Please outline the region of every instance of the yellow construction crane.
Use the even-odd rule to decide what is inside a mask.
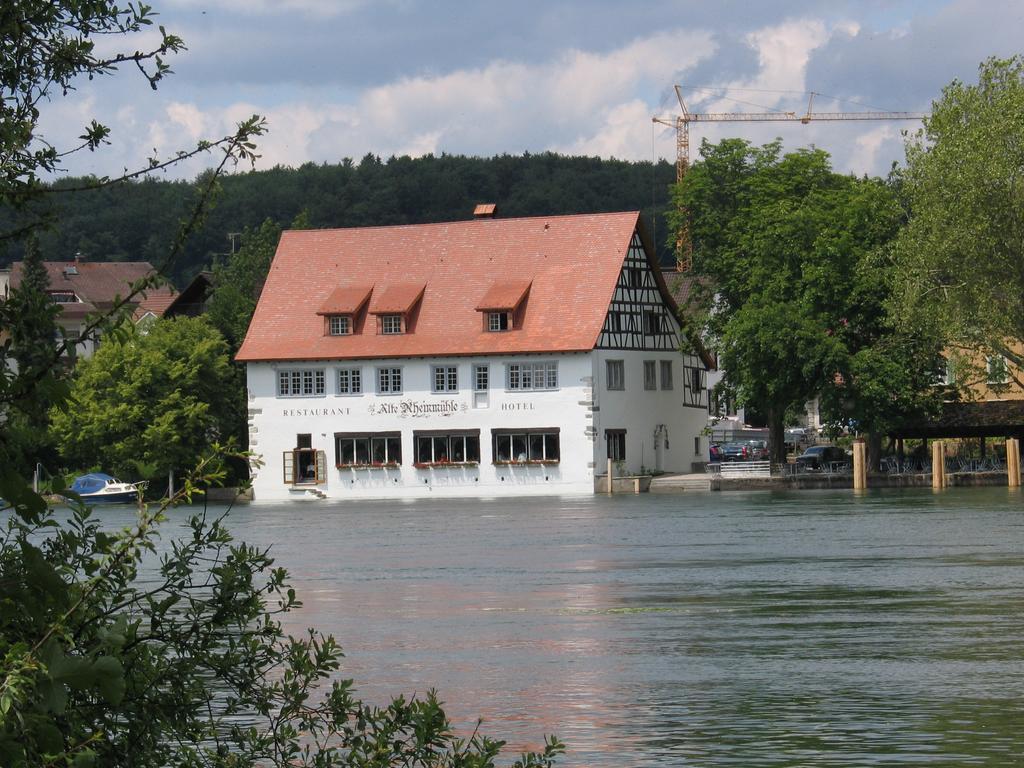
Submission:
[[[669,118],[656,116],[652,118],[653,122],[675,128],[677,150],[676,161],[677,183],[683,180],[689,167],[689,132],[690,122],[799,122],[805,125],[813,121],[920,120],[927,117],[927,113],[878,111],[848,112],[813,112],[814,91],[810,93],[805,114],[793,112],[743,112],[697,113],[690,112],[685,103],[680,85],[674,85],[681,112],[679,116]],[[692,258],[692,244],[689,237],[688,224],[683,215],[677,238],[677,261],[680,272],[690,270]]]

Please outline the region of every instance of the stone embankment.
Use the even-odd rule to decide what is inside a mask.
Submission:
[[[650,488],[651,493],[676,493],[697,491],[766,490],[853,489],[853,478],[851,474],[841,473],[813,473],[809,472],[796,475],[777,475],[769,477],[738,477],[726,478],[710,474],[689,474],[665,475],[653,478]],[[868,475],[867,488],[894,488],[931,487],[932,478],[930,473],[904,474],[880,474]],[[1007,476],[1005,471],[987,472],[966,472],[950,473],[946,475],[948,485],[952,487],[975,486],[1007,486]]]

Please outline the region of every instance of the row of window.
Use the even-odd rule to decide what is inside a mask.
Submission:
[[[652,360],[644,360],[643,365],[644,390],[658,390],[660,378],[660,390],[670,390],[674,389],[673,374],[673,362],[669,360],[656,361]],[[623,360],[606,360],[606,388],[610,391],[625,391],[625,364]],[[699,378],[696,388],[700,389]]]
[[[514,464],[555,464],[560,462],[560,432],[557,428],[497,429],[491,431],[492,462],[497,465]],[[397,467],[403,465],[403,446],[400,432],[364,433],[335,433],[336,466],[340,469],[386,467]],[[481,459],[480,430],[458,430],[446,432],[413,432],[414,465],[419,468],[478,464]],[[284,482],[290,484],[327,483],[326,452],[311,448],[311,434],[297,435],[296,449],[284,452],[283,462]],[[605,431],[608,458],[617,461],[626,460],[626,429],[609,429]]]
[[[397,432],[376,433],[335,433],[336,465],[340,468],[381,466],[397,466],[403,463],[401,434]],[[529,463],[533,462],[554,463],[560,460],[559,432],[557,428],[522,430],[492,430],[492,455],[494,463]],[[413,437],[414,461],[416,466],[478,463],[481,459],[479,430],[443,432],[416,432]]]
[[[378,317],[378,330],[381,335],[399,335],[405,333],[407,329],[402,314],[385,314]],[[352,315],[328,315],[327,331],[330,336],[341,336],[350,335],[355,332]],[[510,312],[490,312],[486,314],[485,327],[490,332],[498,332],[510,330],[513,326]]]
[[[541,362],[518,362],[505,364],[505,385],[508,390],[523,391],[558,390],[558,366],[556,361]],[[277,397],[293,397],[324,396],[327,390],[326,369],[280,369],[277,373]],[[401,366],[382,366],[375,369],[374,391],[378,394],[403,394],[403,370]],[[454,365],[431,365],[432,393],[456,393],[460,388],[459,366]],[[337,368],[335,393],[339,395],[358,395],[370,390],[364,389],[363,370],[361,366]],[[475,363],[472,367],[471,385],[475,392],[486,392],[490,386],[490,365]]]

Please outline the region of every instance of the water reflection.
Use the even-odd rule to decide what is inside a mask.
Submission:
[[[580,766],[1011,765],[1023,755],[1024,615],[1024,522],[1018,494],[995,488],[875,493],[728,494],[404,503],[257,505],[233,511],[233,529],[253,543],[272,544],[280,563],[288,567],[306,607],[291,619],[295,633],[311,625],[335,633],[347,651],[345,670],[371,701],[437,687],[460,726],[469,730],[480,714],[489,734],[508,739],[513,750],[539,747],[541,734],[555,731],[571,748],[565,764]]]

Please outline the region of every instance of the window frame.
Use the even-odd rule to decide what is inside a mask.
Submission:
[[[526,429],[504,428],[491,429],[492,465],[550,465],[559,464],[561,451],[560,440],[560,427],[543,427]],[[516,457],[516,439],[521,439],[523,452],[526,458],[521,460]],[[503,454],[498,442],[506,439],[508,443],[507,458],[503,459],[498,457]],[[539,457],[534,454],[534,447],[539,436],[541,452]],[[549,455],[549,450],[553,445],[554,455]]]
[[[1006,358],[1002,355],[989,355],[986,359],[986,375],[985,382],[988,387],[1004,387],[1008,385],[1010,380],[1010,373]]]
[[[625,391],[625,365],[623,359],[607,359],[605,362],[605,385],[607,391]]]
[[[465,430],[418,430],[413,432],[413,466],[419,469],[426,469],[438,467],[470,467],[479,465],[481,456],[480,429],[467,429]],[[425,440],[431,456],[425,462],[422,458],[422,447]],[[457,461],[451,459],[461,442],[462,459]],[[443,446],[444,458],[438,456],[438,446]]]
[[[558,360],[552,361],[514,361],[505,364],[505,388],[507,392],[555,391],[559,390],[558,375]],[[536,385],[538,371],[542,374],[544,380],[541,386]],[[530,384],[525,386],[523,382],[528,379]],[[523,375],[528,371],[528,376]]]
[[[645,391],[653,391],[657,390],[657,361],[653,360],[643,360],[643,378]]]
[[[363,394],[362,366],[343,366],[337,369],[336,384],[336,394],[339,396],[358,396]],[[342,381],[343,377],[347,377],[347,389],[343,388]]]
[[[327,482],[326,461],[326,452],[312,447],[297,447],[293,449],[284,451],[282,466],[284,484],[292,486],[309,486],[320,485]],[[298,477],[298,469],[301,455],[310,455],[312,459],[311,465],[314,471],[314,478]]]
[[[337,469],[369,469],[396,468],[402,466],[402,445],[401,432],[392,430],[380,432],[334,432],[335,457]],[[342,462],[342,444],[351,440],[353,462]],[[375,447],[382,442],[384,449],[384,459],[379,461],[375,460]],[[365,454],[366,460],[361,462],[356,460],[359,456],[359,442],[365,442]],[[397,446],[397,457],[392,456],[392,446]]]
[[[276,392],[276,398],[324,397],[326,393],[326,368],[281,368],[275,370]]]
[[[606,450],[607,458],[613,461],[625,461],[627,452],[626,449],[626,429],[605,429]]]
[[[649,336],[657,336],[664,335],[667,331],[664,313],[655,308],[648,308],[643,310],[643,334]]]
[[[505,332],[511,330],[513,326],[511,312],[507,311],[492,311],[486,313],[486,328],[488,332]]]
[[[353,326],[352,317],[347,314],[341,314],[337,315],[329,315],[327,319],[328,331],[328,335],[333,336],[339,336],[352,335],[353,331]],[[335,328],[337,322],[339,329]]]
[[[674,389],[674,366],[672,360],[659,360],[659,378],[660,390],[665,391],[669,391]]]
[[[402,335],[405,331],[405,324],[403,314],[390,313],[380,315],[380,335]]]
[[[402,366],[378,366],[376,369],[375,381],[376,385],[376,394],[381,395],[402,395],[404,391],[403,372]],[[383,384],[384,380],[381,375],[388,376],[388,383],[386,387]],[[394,387],[397,380],[397,388]]]
[[[435,394],[448,394],[459,391],[459,386],[458,365],[431,365],[430,369],[431,377],[431,392]],[[439,382],[438,377],[439,373],[441,377],[440,381],[441,387],[438,386]]]

